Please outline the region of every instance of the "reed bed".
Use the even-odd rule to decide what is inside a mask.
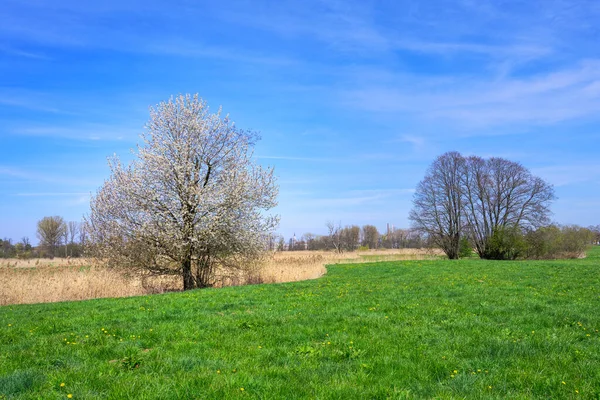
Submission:
[[[81,300],[110,297],[125,297],[181,290],[182,285],[180,277],[129,276],[121,271],[100,267],[89,259],[56,258],[23,260],[12,259],[0,260],[0,305],[36,303]],[[439,252],[425,249],[397,249],[395,250],[374,250],[346,253],[338,253],[326,251],[305,251],[275,252],[268,255],[256,269],[230,274],[221,273],[217,276],[215,286],[219,287],[259,283],[279,283],[315,279],[326,273],[325,266],[329,264],[424,259],[439,258]]]

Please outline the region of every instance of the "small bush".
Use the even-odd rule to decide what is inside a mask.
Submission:
[[[459,258],[467,258],[472,256],[473,254],[473,248],[470,243],[468,239],[464,237],[460,239],[459,248]]]
[[[516,227],[500,227],[496,228],[487,243],[486,249],[482,257],[483,259],[504,260],[514,260],[521,256],[526,252],[527,246],[520,228],[515,226]]]

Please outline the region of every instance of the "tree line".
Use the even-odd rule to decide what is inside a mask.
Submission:
[[[18,258],[22,259],[39,258],[53,258],[57,256],[64,257],[80,257],[84,255],[84,250],[87,240],[87,231],[83,222],[69,221],[65,221],[61,216],[47,216],[38,221],[37,226],[36,235],[39,241],[38,246],[32,246],[28,237],[23,237],[19,242],[15,243],[9,238],[0,239],[0,258]]]
[[[327,223],[327,234],[321,234],[305,233],[298,238],[294,236],[286,241],[283,236],[277,235],[270,237],[269,250],[284,251],[325,250],[340,252],[351,252],[356,250],[379,249],[420,248],[427,246],[427,238],[415,229],[393,229],[381,234],[375,225],[365,225],[361,227],[357,225],[350,225],[342,226],[341,224]]]
[[[456,259],[473,249],[483,259],[514,259],[520,257],[551,258],[561,253],[575,254],[572,250],[575,246],[580,254],[595,239],[593,229],[574,227],[560,227],[550,224],[550,204],[555,198],[553,186],[534,175],[519,163],[497,157],[486,159],[476,156],[465,157],[457,152],[448,152],[436,158],[417,187],[409,217],[415,229],[423,233],[451,259]],[[555,239],[545,241],[543,246],[537,242],[551,236]],[[547,249],[543,252],[534,249],[543,248]]]

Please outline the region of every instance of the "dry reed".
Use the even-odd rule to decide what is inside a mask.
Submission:
[[[52,260],[44,259],[22,260],[10,259],[0,261],[0,305],[66,301],[79,300],[108,297],[124,297],[181,290],[182,286],[179,277],[128,276],[118,271],[108,269],[95,265],[89,259],[72,259],[56,258]],[[217,287],[257,283],[276,283],[315,279],[326,273],[325,265],[330,264],[436,258],[440,252],[421,249],[398,249],[396,250],[374,250],[340,254],[326,251],[299,251],[271,253],[259,267],[253,270],[230,275],[222,274],[216,280]]]

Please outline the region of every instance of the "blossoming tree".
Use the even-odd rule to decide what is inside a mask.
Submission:
[[[216,268],[225,270],[242,267],[258,257],[264,248],[264,236],[276,227],[279,217],[268,214],[268,210],[275,206],[278,188],[271,168],[263,168],[252,160],[254,143],[259,138],[255,133],[237,128],[228,116],[221,117],[221,110],[211,115],[207,103],[197,96],[181,95],[150,109],[150,117],[134,160],[125,168],[116,156],[108,160],[112,174],[91,200],[91,212],[87,219],[92,253],[110,265],[159,274],[177,274],[182,276],[184,290],[212,285]]]

